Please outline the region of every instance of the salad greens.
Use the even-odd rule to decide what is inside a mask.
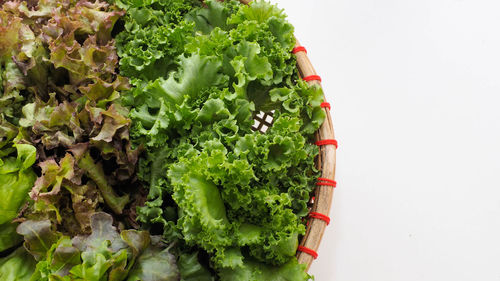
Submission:
[[[0,200],[0,280],[309,280],[309,276],[295,258],[299,237],[305,233],[304,218],[308,211],[307,204],[318,173],[313,164],[318,150],[311,140],[326,116],[320,106],[324,96],[321,89],[300,80],[291,51],[295,43],[293,29],[282,10],[264,1],[256,1],[245,7],[237,1],[193,0],[64,0],[12,1],[3,1],[0,10],[0,194],[4,199]],[[253,118],[263,112],[271,113],[274,124],[262,133],[255,129]]]
[[[325,117],[319,106],[322,100],[322,91],[298,81],[291,50],[295,42],[292,26],[286,22],[283,12],[266,2],[258,1],[245,8],[235,1],[205,1],[206,8],[183,1],[169,1],[170,5],[163,6],[154,1],[140,3],[122,0],[116,3],[126,10],[124,30],[117,37],[118,55],[124,58],[136,58],[140,52],[139,60],[120,59],[120,70],[132,79],[133,90],[123,99],[131,108],[132,127],[131,132],[133,142],[144,145],[146,157],[140,159],[138,177],[149,185],[148,201],[139,210],[139,220],[152,228],[161,224],[166,241],[181,243],[184,251],[201,249],[209,254],[211,267],[217,271],[220,278],[228,280],[273,280],[276,269],[281,272],[278,276],[295,280],[308,279],[294,257],[298,243],[298,236],[304,234],[305,228],[300,218],[307,214],[307,202],[316,173],[313,161],[318,149],[308,142]],[[274,125],[264,134],[252,130],[252,117],[260,111],[274,111]],[[146,42],[163,42],[150,49]],[[160,34],[165,34],[162,41],[157,41]],[[167,74],[152,69],[164,69]]]
[[[35,163],[36,151],[35,147],[28,144],[13,144],[17,157],[7,155],[4,157],[0,158],[0,193],[2,196],[2,200],[0,200],[0,251],[5,250],[15,245],[21,241],[21,237],[16,234],[16,224],[12,222],[17,216],[22,206],[28,199],[27,193],[31,189],[36,178],[36,175],[31,167]],[[7,153],[11,149],[2,149],[0,152]]]
[[[1,280],[29,281],[34,273],[36,265],[36,261],[34,259],[23,247],[19,247],[12,253],[6,257],[0,259],[0,276]]]
[[[52,229],[50,220],[38,221],[27,220],[18,227],[18,232],[25,237],[24,247],[33,255],[38,262],[35,270],[30,280],[87,280],[92,281],[107,280],[150,281],[177,280],[179,274],[175,262],[174,256],[170,254],[158,237],[152,237],[147,231],[129,230],[124,230],[119,233],[113,225],[113,218],[108,214],[101,212],[96,212],[90,218],[92,231],[90,235],[79,235],[71,238]]]

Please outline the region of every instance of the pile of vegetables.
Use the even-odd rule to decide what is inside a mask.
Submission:
[[[322,90],[300,80],[291,51],[294,45],[293,28],[287,21],[283,11],[265,1],[257,1],[246,7],[237,1],[195,0],[117,0],[108,2],[88,0],[4,1],[0,12],[0,280],[306,280],[310,278],[295,257],[299,239],[305,232],[304,218],[308,211],[307,204],[318,173],[313,164],[319,149],[313,143],[314,134],[326,117],[320,106],[323,98]],[[254,117],[262,112],[273,112],[273,125],[265,133],[254,130]]]

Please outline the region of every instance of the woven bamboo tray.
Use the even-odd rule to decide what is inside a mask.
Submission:
[[[326,113],[326,119],[316,134],[316,142],[319,146],[320,152],[316,162],[316,167],[323,173],[316,186],[314,193],[314,200],[311,200],[310,213],[305,234],[301,241],[297,252],[297,256],[299,263],[307,265],[308,271],[313,261],[317,256],[317,252],[325,230],[329,220],[328,216],[330,212],[335,185],[336,151],[337,147],[329,106],[321,106]],[[297,57],[297,65],[301,78],[305,79],[310,84],[316,84],[321,86],[321,81],[310,61],[305,50],[297,40],[295,46],[294,52]],[[260,124],[256,129],[261,130],[271,126],[273,122],[268,122],[267,113],[256,119]],[[253,0],[239,0],[246,5]]]

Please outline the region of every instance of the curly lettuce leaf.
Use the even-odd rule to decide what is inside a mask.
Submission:
[[[225,30],[229,28],[227,21],[229,17],[240,5],[239,1],[232,0],[226,1],[223,5],[223,3],[216,1],[205,1],[206,7],[203,9],[195,9],[185,17],[187,21],[194,21],[196,28],[196,30],[205,34],[209,33],[216,27],[218,27]]]
[[[148,96],[152,99],[147,101],[153,102],[153,100],[163,100],[173,104],[180,104],[186,96],[195,99],[204,90],[213,86],[217,86],[223,83],[224,77],[217,73],[221,66],[221,63],[214,57],[202,57],[196,54],[193,55],[189,57],[180,56],[179,60],[179,71],[171,74],[167,80],[160,78],[154,82],[151,86],[145,89]]]
[[[140,135],[145,135],[148,146],[159,146],[163,145],[168,136],[159,136],[159,132],[166,129],[170,126],[176,126],[178,131],[182,131],[192,123],[197,110],[192,108],[190,104],[198,99],[202,96],[206,96],[206,91],[223,84],[226,80],[225,76],[217,72],[221,66],[221,62],[215,57],[206,57],[195,54],[189,57],[180,56],[179,61],[179,70],[172,73],[167,80],[160,78],[150,83],[141,91],[136,94],[134,98],[137,102],[144,103],[144,106],[138,106],[132,110],[130,115]],[[155,115],[150,112],[157,112]]]
[[[194,8],[201,5],[201,1],[189,0],[191,1],[178,0],[160,1],[156,0],[146,1],[119,0],[115,3],[121,8],[127,10],[125,17],[124,32],[122,32],[116,37],[117,42],[118,54],[120,57],[120,70],[123,75],[143,80],[154,80],[160,77],[165,77],[169,71],[175,69],[176,64],[175,59],[183,53],[183,47],[187,39],[194,31],[194,25],[183,21],[184,15]]]
[[[292,200],[289,194],[273,187],[263,177],[258,184],[253,165],[243,159],[235,159],[235,155],[227,151],[223,144],[217,141],[208,141],[203,144],[204,149],[198,154],[179,159],[179,162],[172,165],[169,171],[168,176],[174,188],[173,198],[179,207],[179,219],[177,223],[183,234],[183,239],[189,244],[195,244],[210,252],[223,256],[225,251],[235,246],[250,248],[250,253],[256,258],[273,263],[282,263],[294,255],[298,244],[298,234],[303,234],[305,230],[298,217],[291,211]],[[289,161],[283,161],[280,167],[294,164]],[[271,143],[262,143],[261,146],[273,147]],[[214,261],[222,263],[223,259],[218,257]],[[255,225],[243,224],[244,221],[253,223]],[[268,154],[269,150],[259,149]],[[277,139],[270,134],[269,139]],[[261,148],[257,146],[246,149]],[[266,138],[266,135],[255,135]],[[261,158],[269,156],[262,154]]]

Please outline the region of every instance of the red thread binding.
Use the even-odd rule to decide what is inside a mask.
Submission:
[[[323,178],[321,177],[317,179],[319,180],[317,181],[324,181],[332,183],[337,183],[335,182],[337,181],[326,178]]]
[[[334,180],[329,179],[325,178],[318,178],[318,182],[315,184],[318,186],[324,185],[329,186],[335,187],[337,186],[337,182]]]
[[[310,255],[315,259],[318,257],[318,253],[315,251],[309,248],[302,246],[298,246],[297,251],[303,252]]]
[[[322,81],[320,76],[318,75],[309,75],[311,76],[307,76],[302,79],[307,82],[313,81],[317,81],[321,82]]]
[[[324,108],[328,108],[330,111],[331,109],[330,103],[326,102],[322,102],[324,103],[321,103],[320,107]]]
[[[301,46],[299,46],[295,47],[292,51],[292,54],[295,54],[299,52],[305,52],[307,55],[307,51],[305,47]]]
[[[323,214],[315,212],[310,212],[309,215],[309,217],[322,220],[326,222],[327,225],[329,225],[330,221],[330,217],[327,216]]]
[[[327,139],[325,140],[320,140],[315,143],[317,146],[328,145],[333,145],[337,148],[338,148],[338,144],[337,140],[333,139]]]

